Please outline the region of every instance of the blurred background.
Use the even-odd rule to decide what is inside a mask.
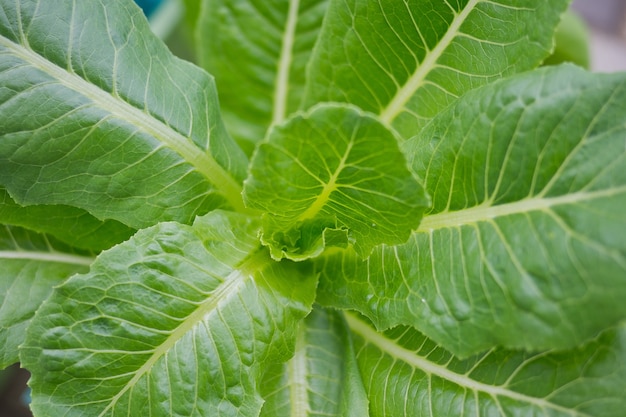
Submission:
[[[610,72],[626,70],[626,0],[573,0],[572,10],[582,16],[588,27],[589,36],[591,69],[600,72]]]

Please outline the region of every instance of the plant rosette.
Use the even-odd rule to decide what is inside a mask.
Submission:
[[[554,32],[569,4],[566,0],[377,1],[373,0],[188,0],[187,24],[194,34],[195,64],[182,61],[153,32],[134,2],[0,0],[0,367],[18,362],[30,372],[34,416],[451,416],[622,417],[626,406],[626,212],[626,74],[593,74],[571,64],[537,68],[554,49]]]

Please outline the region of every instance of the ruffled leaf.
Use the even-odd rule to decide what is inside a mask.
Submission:
[[[88,274],[75,276],[57,289],[37,313],[30,327],[20,356],[23,366],[32,372],[33,409],[37,414],[73,416],[156,415],[160,416],[193,415],[258,416],[262,403],[257,382],[261,376],[263,363],[287,359],[293,352],[298,321],[310,311],[315,292],[316,278],[292,263],[272,261],[266,251],[259,247],[256,237],[258,225],[245,216],[216,211],[197,219],[192,226],[166,222],[141,231],[128,241],[100,254]]]

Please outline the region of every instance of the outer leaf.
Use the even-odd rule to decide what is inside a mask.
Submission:
[[[566,348],[576,346],[626,316],[626,234],[626,141],[626,75],[592,75],[572,66],[541,70],[471,92],[437,118],[420,135],[405,144],[415,171],[424,179],[426,189],[433,199],[433,207],[406,245],[378,249],[364,264],[347,253],[333,256],[323,266],[320,303],[360,309],[383,329],[398,323],[411,324],[458,355],[466,355],[498,345],[531,349]]]
[[[225,122],[229,130],[245,149],[251,153],[255,144],[265,137],[268,126],[272,123],[279,123],[300,106],[305,82],[305,68],[318,35],[329,0],[203,0],[197,28],[197,53],[200,63],[216,77]]]
[[[559,417],[622,417],[626,404],[626,328],[622,326],[606,333],[587,345],[572,351],[534,354],[495,350],[464,360],[459,360],[413,329],[400,327],[384,334],[379,333],[358,318],[349,315],[349,323],[354,333],[357,356],[370,401],[370,413],[371,417],[388,416],[449,416],[504,417],[524,416]]]
[[[62,244],[47,236],[38,234],[19,228],[0,225],[0,369],[18,361],[18,346],[25,340],[25,331],[36,310],[51,293],[53,287],[61,283],[72,274],[86,271],[93,260],[89,254],[77,251]]]
[[[567,62],[573,63],[587,69],[590,69],[590,37],[589,30],[584,20],[574,11],[571,9],[563,15],[560,23],[555,33],[555,48],[552,54],[543,63],[543,65],[555,65]]]
[[[341,314],[316,308],[300,325],[294,356],[287,364],[276,365],[267,372],[261,384],[266,402],[261,413],[261,417],[310,417],[314,416],[327,417],[363,417],[368,415],[367,399],[357,365],[349,330]]]
[[[401,243],[407,240],[412,229],[416,228],[428,201],[420,185],[407,168],[404,156],[399,149],[396,137],[373,117],[354,108],[343,105],[324,105],[314,108],[310,113],[297,115],[271,131],[267,140],[259,145],[251,163],[250,176],[245,180],[244,199],[248,206],[266,211],[262,240],[269,245],[275,258],[301,259],[319,254],[327,243],[338,239],[345,247],[349,240],[361,256],[366,257],[375,245]]]
[[[74,207],[54,205],[44,206],[40,205],[22,207],[15,203],[4,189],[0,186],[0,223],[11,225],[21,226],[38,232],[50,234],[62,241],[75,247],[97,251],[106,249],[130,237],[134,230],[116,221],[100,221],[83,210]]]
[[[239,184],[245,174],[246,158],[226,134],[220,119],[213,79],[203,71],[174,57],[151,32],[139,8],[129,0],[103,3],[95,0],[55,2],[0,0],[0,110],[2,125],[0,132],[0,181],[19,204],[67,204],[82,208],[102,219],[113,218],[135,228],[146,227],[158,221],[172,219],[185,222],[216,207],[227,206],[243,210]]]
[[[552,47],[552,37],[560,15],[566,8],[568,0],[430,0],[388,1],[333,0],[329,7],[329,12],[308,70],[310,78],[306,92],[305,105],[309,106],[320,101],[339,101],[352,103],[366,110],[380,115],[382,121],[392,126],[405,138],[411,137],[439,112],[468,90],[488,83],[498,78],[535,67],[547,56]]]
[[[258,416],[262,401],[255,386],[260,374],[259,364],[287,358],[293,350],[297,322],[309,312],[314,298],[316,278],[295,268],[294,263],[273,263],[264,249],[259,252],[256,223],[241,215],[216,211],[197,219],[193,226],[165,223],[140,231],[130,240],[100,255],[88,274],[75,276],[57,290],[38,311],[31,325],[20,357],[23,365],[32,372],[33,410],[44,415],[83,416],[146,415],[167,416]]]
[[[191,33],[195,32],[196,26],[200,17],[200,13],[201,7],[202,2],[195,0],[183,0],[185,11],[185,18],[186,28],[190,29]]]

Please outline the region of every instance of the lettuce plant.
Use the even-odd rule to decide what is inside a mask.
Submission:
[[[139,8],[129,0],[0,0],[0,367],[19,362],[31,372],[32,410],[36,416],[483,416],[621,417],[626,405],[626,74],[592,74],[572,65],[537,68],[553,49],[553,35],[567,0],[215,0],[191,1],[197,65],[176,58],[151,32]]]

